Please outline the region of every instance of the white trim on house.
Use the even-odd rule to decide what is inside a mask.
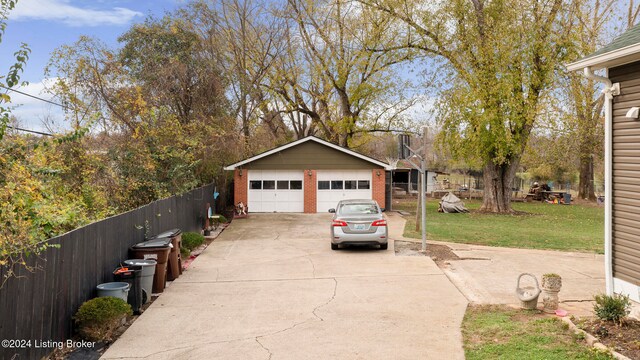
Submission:
[[[613,228],[612,224],[613,206],[613,193],[612,189],[613,185],[613,137],[612,139],[613,131],[612,127],[613,123],[613,96],[608,96],[605,92],[605,160],[605,222],[604,230],[605,274],[605,286],[607,294],[612,295],[614,291],[613,278],[613,256],[612,233]],[[608,68],[606,68],[605,78],[608,78]]]
[[[384,168],[387,170],[393,170],[392,166],[383,162],[374,159],[342,147],[318,138],[311,136],[306,137],[281,146],[244,160],[224,167],[224,170],[235,170],[236,168],[254,161],[268,156],[283,150],[290,148],[308,141],[314,141],[320,144],[325,145],[350,155],[364,160]]]
[[[620,294],[629,295],[630,299],[636,302],[640,303],[640,286],[636,285],[620,279],[613,277],[613,289],[615,293]]]
[[[580,71],[588,66],[594,70],[615,67],[640,60],[640,43],[638,44],[630,45],[625,47],[602,54],[588,58],[576,61],[576,62],[566,65],[567,70],[571,72],[576,71]]]

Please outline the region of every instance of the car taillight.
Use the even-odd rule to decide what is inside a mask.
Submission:
[[[332,225],[332,226],[337,227],[347,226],[347,223],[345,221],[337,220],[333,220]]]
[[[372,223],[371,226],[387,226],[387,223],[385,219],[381,219],[383,220],[377,220]]]

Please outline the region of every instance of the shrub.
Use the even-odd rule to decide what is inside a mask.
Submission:
[[[219,218],[211,218],[211,221],[215,223],[227,223],[228,221],[225,216],[224,216],[221,214],[215,214],[215,216],[219,216]]]
[[[122,320],[128,315],[132,314],[131,306],[122,299],[114,297],[98,297],[83,303],[75,315],[74,319],[79,328],[81,336],[87,340],[92,341],[106,341],[111,340],[113,333],[119,326]]]
[[[191,253],[192,252],[188,249],[184,247],[181,247],[180,250],[181,256],[183,260],[185,260],[190,257]]]
[[[191,232],[187,232],[182,234],[182,246],[188,250],[192,250],[204,243],[204,236],[198,233]]]
[[[599,319],[614,322],[621,323],[630,312],[631,303],[629,297],[630,296],[615,294],[611,296],[604,294],[599,294],[594,297],[595,303],[593,308],[594,312]]]
[[[220,216],[219,221],[221,223],[227,223],[228,221],[226,217],[221,214],[218,216]]]

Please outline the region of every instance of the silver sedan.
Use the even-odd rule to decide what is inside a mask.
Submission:
[[[344,245],[357,244],[379,245],[380,249],[384,250],[388,248],[388,231],[386,219],[383,215],[384,209],[381,209],[376,201],[364,199],[365,200],[343,200],[338,203],[336,209],[329,209],[329,212],[334,214],[331,227],[331,246],[332,250],[337,250],[340,244]]]

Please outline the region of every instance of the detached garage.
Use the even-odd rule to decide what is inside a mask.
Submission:
[[[375,199],[381,207],[385,207],[385,170],[391,170],[388,164],[315,137],[310,136],[273,149],[223,168],[229,171],[234,171],[234,202],[247,204],[249,212],[302,212],[307,213],[326,212],[342,199]]]

